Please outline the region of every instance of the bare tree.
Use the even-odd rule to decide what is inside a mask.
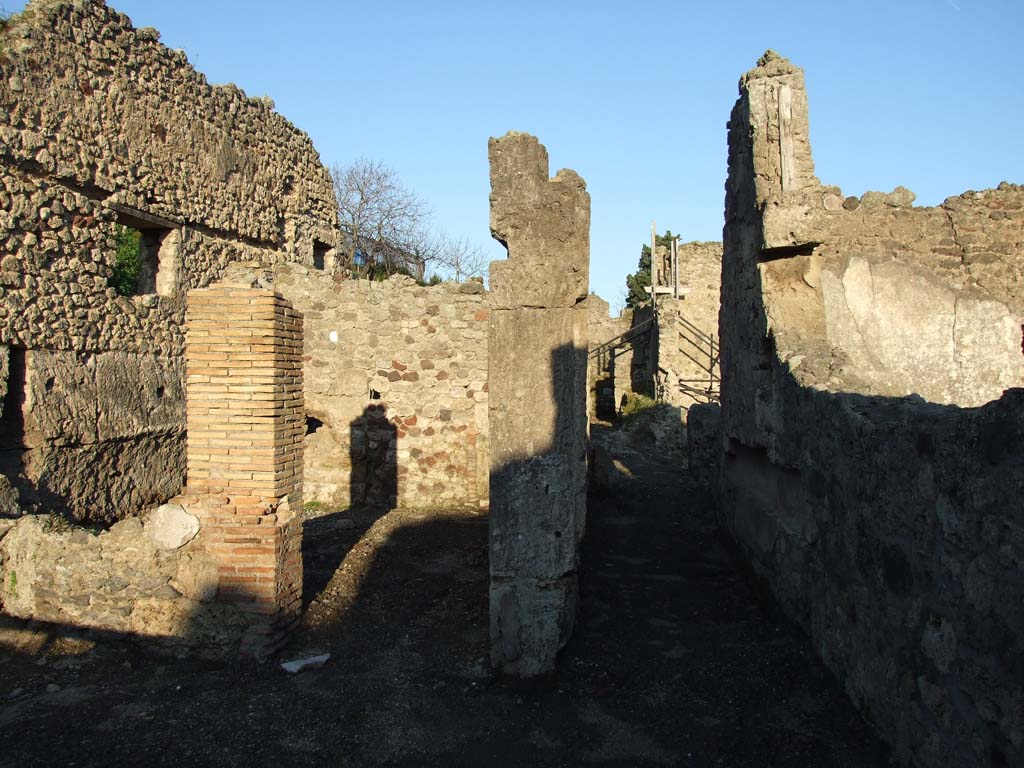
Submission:
[[[424,257],[429,209],[423,200],[402,185],[395,173],[381,163],[363,158],[345,166],[334,165],[331,170],[341,227],[345,235],[344,249],[350,264],[357,265],[357,251],[371,275],[381,269],[387,273],[402,271],[422,278],[425,264]]]
[[[471,277],[485,277],[489,260],[480,245],[473,244],[468,238],[453,238],[445,234],[441,234],[432,239],[431,258],[431,263],[445,271],[457,282],[462,282]]]
[[[487,259],[482,248],[465,238],[458,239],[431,229],[429,208],[422,199],[402,185],[396,174],[380,162],[361,159],[347,165],[333,165],[331,170],[341,226],[344,236],[343,251],[350,265],[363,266],[369,275],[403,272],[421,280],[425,278],[426,269],[428,265],[460,282],[472,277],[486,275]]]

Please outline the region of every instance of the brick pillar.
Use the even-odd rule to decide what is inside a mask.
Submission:
[[[253,616],[252,626],[242,639],[242,653],[262,657],[278,649],[300,616],[302,584],[301,527],[304,414],[302,384],[302,317],[285,299],[269,290],[226,286],[190,291],[186,318],[187,412],[187,504],[200,519],[204,549],[218,565],[218,601],[231,603]]]

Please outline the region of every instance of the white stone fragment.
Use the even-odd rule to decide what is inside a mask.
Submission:
[[[294,674],[309,669],[313,669],[321,667],[331,658],[329,653],[313,656],[281,663],[282,669],[289,673]]]
[[[180,548],[192,540],[198,533],[200,526],[198,518],[185,510],[182,506],[174,504],[164,504],[152,513],[144,523],[144,532],[157,547],[161,549],[171,550]]]

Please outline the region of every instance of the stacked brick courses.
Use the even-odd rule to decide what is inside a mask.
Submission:
[[[188,489],[181,502],[202,521],[204,549],[218,565],[218,600],[234,603],[269,620],[255,623],[243,640],[242,653],[259,656],[275,650],[298,619],[301,608],[302,565],[301,552],[302,448],[304,420],[302,386],[302,318],[285,299],[268,290],[225,286],[190,292],[186,323]]]

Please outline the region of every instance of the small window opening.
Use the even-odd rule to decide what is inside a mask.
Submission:
[[[25,348],[13,347],[8,348],[7,373],[0,417],[0,450],[21,450],[25,448],[24,409],[26,398],[26,359]]]
[[[177,291],[178,275],[178,248],[180,244],[180,230],[155,223],[159,219],[141,213],[137,216],[119,211],[115,228],[116,255],[113,271],[108,283],[120,296],[140,296],[154,294],[171,297]]]
[[[330,248],[328,245],[318,240],[314,240],[313,247],[313,267],[318,270],[324,271],[326,267],[327,259]]]
[[[381,400],[381,393],[371,387],[369,389],[369,400]]]
[[[312,416],[306,416],[306,430],[305,434],[308,435],[315,434],[323,425],[322,421]]]

